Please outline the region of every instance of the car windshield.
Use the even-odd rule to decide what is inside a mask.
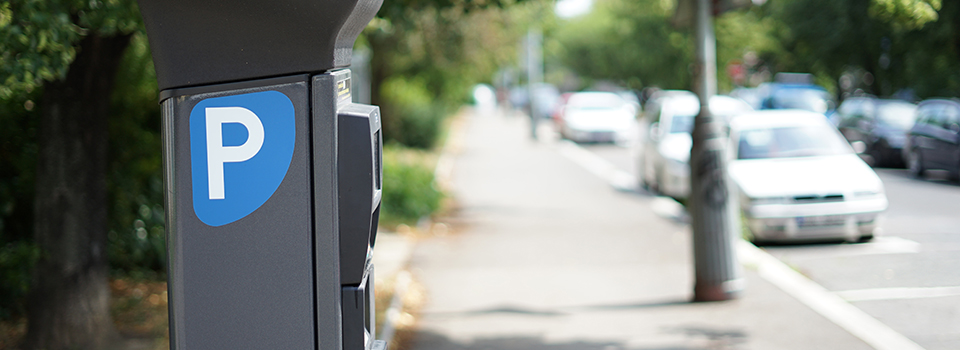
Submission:
[[[917,106],[910,103],[893,102],[891,103],[885,103],[880,105],[877,112],[877,119],[883,124],[902,130],[910,129],[915,123]]]
[[[794,127],[783,127],[764,129],[745,130],[739,134],[738,159],[753,159],[819,156],[845,154],[853,152],[848,145],[832,130],[825,126],[798,126]]]
[[[786,88],[775,91],[771,97],[772,107],[779,109],[799,109],[811,111],[819,113],[823,113],[829,110],[830,106],[830,102],[828,93],[822,90],[802,88]]]
[[[669,133],[692,133],[694,125],[695,115],[688,115],[684,116],[675,116],[671,119],[671,123]]]
[[[727,98],[726,100],[720,99],[711,99],[711,110],[713,117],[728,121],[733,117],[753,109],[746,103],[738,100]],[[696,115],[677,115],[672,117],[669,133],[692,133]]]
[[[572,95],[568,103],[568,107],[574,109],[616,109],[624,107],[625,101],[619,96],[612,93],[581,93]]]

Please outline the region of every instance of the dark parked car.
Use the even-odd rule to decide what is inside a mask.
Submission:
[[[866,155],[865,160],[873,166],[888,167],[903,167],[905,163],[902,156],[902,150],[906,138],[906,134],[914,124],[917,106],[911,103],[899,100],[878,99],[871,97],[858,97],[845,100],[838,109],[839,119],[838,128],[847,140],[859,153]]]
[[[927,169],[948,170],[952,180],[960,179],[960,100],[952,99],[932,99],[921,102],[918,106],[916,123],[909,132],[903,151],[908,169],[913,176],[922,177]]]

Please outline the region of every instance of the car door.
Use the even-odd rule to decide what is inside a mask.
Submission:
[[[933,135],[939,127],[939,110],[943,108],[941,103],[925,103],[918,107],[917,113],[918,117],[915,125],[910,134],[911,145],[919,154],[922,161],[922,166],[926,168],[933,167],[934,163],[935,154],[934,150],[935,146]]]
[[[852,143],[860,140],[857,135],[856,128],[858,118],[862,113],[863,100],[857,98],[855,99],[852,98],[844,102],[838,112],[840,115],[840,120],[838,126],[839,129],[848,142]]]
[[[654,183],[658,186],[662,185],[658,183],[660,177],[656,175],[661,173],[665,160],[663,156],[660,152],[660,143],[669,131],[672,113],[670,107],[670,101],[666,99],[661,103],[661,107],[657,114],[658,122],[658,127],[655,133],[656,139],[649,152],[651,162],[649,162],[650,168],[649,173],[651,177],[649,182]]]
[[[957,167],[958,153],[958,134],[960,134],[960,110],[956,105],[944,103],[939,110],[938,115],[939,127],[934,129],[931,135],[934,141],[934,151],[935,155],[932,160],[937,163],[937,168],[953,170]]]
[[[660,118],[663,108],[663,97],[649,101],[644,109],[645,121],[643,124],[647,127],[642,128],[640,137],[644,140],[640,152],[640,159],[638,159],[639,169],[642,173],[637,175],[642,177],[646,183],[655,185],[655,162],[658,154],[657,149],[657,142],[659,141],[660,131],[659,133],[661,118]]]
[[[860,111],[855,127],[857,140],[864,142],[867,146],[867,149],[873,149],[875,145],[873,145],[873,138],[871,135],[876,124],[876,100],[869,100],[864,102]]]

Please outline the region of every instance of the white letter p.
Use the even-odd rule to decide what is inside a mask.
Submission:
[[[239,107],[210,107],[205,109],[208,181],[209,199],[225,199],[223,164],[227,162],[242,162],[248,160],[257,154],[263,145],[264,137],[264,131],[262,123],[255,113],[245,108]],[[247,141],[238,146],[223,146],[222,127],[224,123],[239,123],[247,129],[248,135]]]

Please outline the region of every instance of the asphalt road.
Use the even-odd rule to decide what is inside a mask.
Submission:
[[[923,179],[912,179],[904,169],[876,169],[884,184],[890,205],[882,225],[882,234],[872,242],[854,244],[838,243],[770,246],[762,247],[769,253],[903,335],[927,349],[960,349],[960,184],[947,181],[944,174],[934,173]],[[580,145],[624,172],[633,174],[635,168],[628,148],[606,144]]]

